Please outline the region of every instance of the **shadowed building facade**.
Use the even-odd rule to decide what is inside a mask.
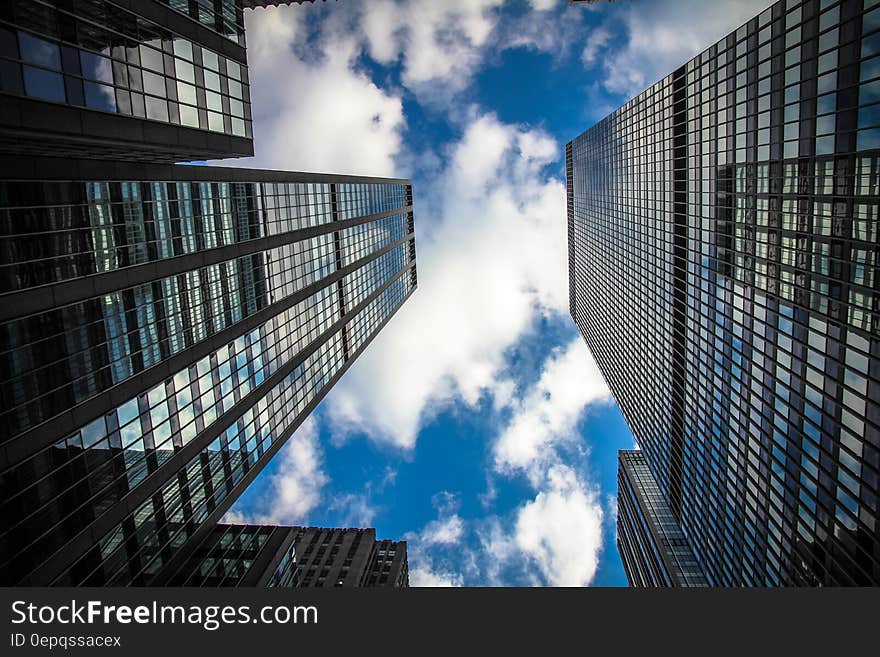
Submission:
[[[190,2],[206,20],[200,22],[175,9],[181,2],[111,0],[30,0],[0,3],[0,92],[3,101],[0,116],[0,153],[131,160],[177,161],[253,155],[249,84],[241,6],[222,12],[219,19],[203,9],[218,3]]]
[[[630,585],[638,587],[682,587],[707,586],[706,580],[676,520],[652,476],[643,454],[639,451],[619,451],[617,540],[618,550]]]
[[[242,9],[259,4],[230,1],[35,0],[3,3],[0,12],[0,240],[0,585],[146,585],[166,583],[212,534],[219,519],[416,288],[412,194],[409,180],[181,165],[173,161],[254,154]]]
[[[192,558],[170,581],[171,585],[196,586],[343,587],[409,587],[406,541],[376,540],[375,529],[346,529],[286,526],[218,524],[194,553]]]
[[[880,4],[876,0],[781,0],[642,93],[566,146],[571,311],[643,452],[651,476],[709,585],[867,585],[880,583],[880,404],[880,294],[878,284],[878,204],[880,181]],[[620,496],[621,523],[635,527],[639,508],[624,488]],[[643,583],[632,575],[649,564],[629,564],[630,583]],[[621,486],[630,479],[621,457]]]
[[[180,165],[124,165],[91,161],[88,171],[104,175],[82,181],[74,169],[52,182],[48,170],[35,180],[4,180],[0,185],[0,237],[2,296],[0,375],[3,403],[0,439],[0,551],[4,584],[149,584],[184,557],[179,547],[202,538],[413,291],[416,284],[411,190],[409,181]]]

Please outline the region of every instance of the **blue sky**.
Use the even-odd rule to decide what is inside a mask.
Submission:
[[[408,540],[411,585],[495,585],[619,586],[626,583],[614,542],[617,449],[632,448],[634,440],[568,313],[564,144],[634,95],[767,6],[768,0],[632,0],[569,7],[564,0],[373,0],[340,2],[246,11],[256,157],[228,165],[404,177],[413,179],[419,289],[232,509],[227,519],[327,526],[375,526],[380,537]]]

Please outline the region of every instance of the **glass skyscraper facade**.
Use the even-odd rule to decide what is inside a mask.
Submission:
[[[174,166],[173,178],[149,179],[150,167],[136,167],[140,180],[6,181],[0,183],[4,291],[2,373],[2,545],[4,581],[79,584],[148,583],[174,555],[174,548],[220,515],[272,455],[415,288],[413,221],[409,182],[223,168]]]
[[[253,155],[249,83],[240,1],[199,3],[148,0],[137,4],[107,0],[13,0],[0,4],[0,93],[4,94],[4,112],[0,118],[0,151],[14,154],[171,161]],[[207,5],[221,9],[220,18],[207,14],[202,10]],[[182,7],[195,8],[204,21],[194,19]]]
[[[170,580],[172,584],[191,586],[348,587],[385,587],[400,588],[409,586],[406,541],[376,540],[375,529],[354,529],[261,525],[218,524],[177,575]]]
[[[670,508],[653,478],[642,451],[619,451],[617,541],[618,549],[628,580],[632,586],[647,587],[684,587],[707,586],[706,580]]]
[[[176,161],[253,154],[242,13],[242,1],[15,0],[0,8],[0,293],[0,585],[148,585],[168,583],[212,532],[220,518],[416,288],[412,192],[409,180],[172,164]]]
[[[150,169],[139,165],[140,181],[4,181],[0,186],[5,293],[2,368],[2,550],[6,583],[24,575],[32,583],[146,583],[209,518],[216,520],[313,407],[416,286],[411,191],[407,181],[349,178],[237,169],[175,166],[175,180],[144,180]]]
[[[655,483],[709,585],[867,585],[880,583],[880,288],[878,284],[880,174],[880,3],[876,0],[781,0],[573,140],[566,148],[571,311],[640,446]],[[623,523],[636,523],[624,489],[619,508]]]

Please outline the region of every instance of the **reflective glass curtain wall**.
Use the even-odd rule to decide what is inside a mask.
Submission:
[[[216,521],[416,287],[411,188],[408,181],[187,166],[172,166],[173,178],[148,179],[150,167],[137,166],[141,180],[7,182],[0,183],[0,237],[2,298],[0,373],[3,413],[0,441],[0,548],[4,584],[150,584],[172,564],[178,548]]]
[[[641,450],[619,452],[617,545],[630,586],[647,587],[690,587],[707,586],[706,580],[670,508],[653,478]]]
[[[181,161],[253,154],[249,83],[240,0],[209,4],[236,18],[220,31],[176,10],[181,3],[166,4],[153,0],[130,4],[111,0],[12,0],[0,4],[0,96],[7,110],[0,121],[0,150],[16,154],[167,161]],[[200,10],[201,4],[183,3]]]
[[[880,583],[880,294],[878,284],[878,200],[880,193],[880,4],[877,0],[781,0],[619,109],[567,145],[571,311],[644,453],[647,464],[710,585],[860,585]]]

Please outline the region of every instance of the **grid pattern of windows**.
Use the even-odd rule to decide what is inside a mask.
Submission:
[[[621,451],[619,455],[618,486],[618,548],[630,585],[640,587],[707,586],[707,582],[671,510],[662,495],[641,452],[637,451]]]
[[[291,423],[291,418],[301,418],[308,403],[314,400],[346,362],[341,332],[337,332],[280,383],[190,462],[186,470],[194,472],[190,485],[182,487],[178,477],[172,476],[163,488],[161,498],[148,500],[136,511],[100,541],[101,565],[86,576],[82,576],[95,553],[90,553],[57,583],[88,585],[106,581],[110,585],[146,584],[149,576],[159,571],[173,553],[173,545],[191,536],[191,527],[202,520],[226,498],[245,473]],[[371,315],[372,306],[381,308],[377,321],[387,318],[405,298],[406,286],[388,287],[398,295],[382,294],[363,311]],[[200,470],[201,477],[195,477],[195,470]],[[127,526],[133,524],[133,533]]]
[[[297,547],[299,586],[306,587],[359,586],[369,562],[370,553],[375,541],[375,531],[371,529],[334,529],[310,527],[298,529],[295,543]]]
[[[332,201],[335,185],[318,183],[128,182],[68,183],[0,182],[0,293],[42,285],[198,252],[273,235],[280,235],[333,222]],[[399,185],[376,183],[370,186],[378,201],[357,204],[347,217],[352,219],[406,207]],[[363,224],[343,233],[345,264],[358,257],[348,256],[355,242],[377,241],[392,224],[391,220],[379,225]]]
[[[244,46],[245,42],[245,34],[243,14],[243,0],[159,0],[175,10],[195,20],[202,25]],[[248,7],[256,3],[248,2]]]
[[[108,0],[76,0],[61,7],[49,1],[34,0],[26,3],[11,3],[0,15],[0,91],[55,102],[249,138],[252,134],[247,67],[130,12]]]
[[[254,184],[219,183],[114,182],[46,183],[0,182],[0,252],[4,257],[0,269],[0,292],[23,289],[165,259],[263,237],[263,224],[260,219],[260,199]],[[273,232],[287,232],[301,227],[292,225]]]
[[[713,585],[872,584],[880,583],[880,405],[880,287],[878,283],[878,222],[880,5],[876,0],[782,0],[575,139],[568,148],[571,310],[645,454],[653,475],[709,581]]]
[[[302,418],[306,406],[318,397],[347,361],[343,333],[331,326],[298,353],[313,351],[305,360],[291,369],[299,344],[293,343],[273,360],[281,369],[271,368],[273,349],[240,341],[244,351],[233,355],[231,347],[199,363],[85,428],[71,440],[40,455],[40,463],[63,464],[3,507],[4,518],[27,516],[5,530],[2,541],[27,546],[27,561],[63,546],[65,540],[142,483],[147,476],[156,473],[167,479],[161,497],[152,496],[129,519],[136,529],[135,538],[126,538],[127,551],[116,552],[128,528],[125,520],[101,542],[101,563],[115,555],[95,573],[89,570],[97,556],[91,551],[70,573],[68,583],[103,581],[121,584],[142,582],[142,578],[156,573],[168,555],[168,550],[153,550],[163,531],[181,542],[225,497],[275,441]],[[353,316],[358,329],[374,334],[411,291],[410,277],[400,276]],[[161,466],[191,442],[201,445],[214,434],[220,434],[188,462],[187,486],[181,487],[179,475]],[[248,393],[259,400],[229,425],[225,419],[249,399]],[[81,473],[74,487],[58,491],[70,478],[71,469]],[[129,561],[132,540],[141,540],[136,561]],[[25,463],[23,480],[32,481],[34,462]],[[290,371],[275,385],[272,375]],[[327,312],[335,311],[335,303],[326,305]],[[365,327],[361,315],[373,323]],[[144,567],[131,570],[137,562]],[[101,431],[113,431],[104,438]],[[41,501],[41,492],[50,499]]]
[[[274,303],[322,280],[337,270],[332,232],[127,289],[0,325],[4,346],[0,354],[4,408],[1,436],[11,437],[70,407],[184,350]],[[262,231],[254,227],[252,213],[222,213],[215,219],[206,208],[223,207],[222,198],[210,197],[211,184],[179,183],[169,187],[202,191],[202,196],[185,207],[202,206],[204,211],[176,217],[162,232],[179,247],[165,253],[201,251],[237,242],[237,237]],[[343,248],[340,267],[350,265],[403,238],[408,230],[406,215],[396,215],[338,231]],[[108,229],[107,242],[116,234],[143,235],[160,233],[154,221],[145,222],[151,202],[135,200],[129,204],[142,210],[121,215],[132,220]],[[359,277],[375,283],[388,273],[385,259],[365,267]],[[113,253],[143,252],[153,241],[134,238]],[[163,183],[113,183],[118,190],[167,185]],[[295,232],[316,215],[284,219]],[[65,240],[47,252],[57,254],[56,261],[80,256],[63,256]],[[346,288],[348,308],[356,304],[364,296]],[[53,213],[36,214],[34,223],[53,222]],[[86,189],[107,187],[108,183],[84,183]],[[59,215],[67,213],[71,206],[56,206]],[[305,192],[305,198],[321,198],[314,190]],[[244,204],[258,209],[262,202]],[[93,211],[101,203],[88,206]]]
[[[47,442],[0,471],[2,581],[17,581],[100,521],[106,528],[108,513],[116,519],[97,546],[81,545],[76,561],[51,577],[58,583],[145,583],[157,575],[178,548],[221,505],[231,504],[230,495],[255,468],[259,470],[415,287],[412,214],[382,198],[383,191],[402,203],[412,198],[407,185],[377,181],[374,185],[350,184],[360,194],[343,198],[336,183],[199,182],[44,183],[55,210],[46,213],[35,183],[24,183],[13,193],[19,210],[34,202],[31,225],[36,233],[72,212],[62,201],[89,198],[85,190],[101,190],[85,208],[120,203],[127,240],[121,250],[169,258],[173,254],[158,247],[156,216],[173,216],[170,233],[181,263],[192,263],[192,270],[5,323],[3,363],[4,440],[18,443],[44,432],[40,421],[61,419],[76,402],[100,399],[106,410]],[[214,250],[287,233],[286,243],[217,264],[199,266]],[[80,241],[60,239],[45,251],[60,260],[79,253]],[[341,221],[337,209],[342,198],[369,213]],[[135,395],[120,398],[117,389],[148,376],[155,377]],[[172,358],[189,364],[168,374],[156,367]],[[122,517],[122,503],[147,496],[132,514]],[[124,274],[109,266],[95,275],[109,280]],[[178,196],[177,206],[154,197],[157,190]],[[187,195],[188,216],[181,216],[179,197]],[[18,183],[3,183],[7,192]],[[369,208],[384,208],[374,217]],[[135,267],[155,258],[140,258]]]
[[[343,220],[359,216],[378,213],[403,207],[409,204],[407,196],[407,186],[399,184],[393,184],[381,187],[373,184],[360,183],[356,184],[344,183],[337,185],[338,195],[338,219]]]
[[[340,231],[341,252],[341,266],[346,266],[358,260],[367,254],[404,237],[408,231],[407,214],[399,214],[381,220],[360,225]]]
[[[406,542],[396,542],[389,540],[384,540],[376,543],[368,572],[365,575],[365,586],[374,587],[388,587],[403,588],[408,587],[408,562],[406,554]]]
[[[218,525],[214,534],[210,538],[210,544],[202,549],[203,553],[189,572],[189,577],[183,582],[183,586],[226,587],[239,585],[250,569],[276,527],[262,525]],[[279,564],[278,579],[273,585],[278,586],[286,574],[284,569],[291,564],[291,560],[283,560]]]
[[[627,354],[612,371],[602,368],[629,423],[643,448],[652,452],[652,465],[662,488],[667,488],[669,479],[670,429],[672,422],[672,357],[657,358],[657,354],[671,354],[673,341],[672,313],[674,290],[673,282],[672,162],[666,150],[671,131],[666,125],[671,110],[670,85],[664,80],[572,142],[567,148],[567,159],[573,170],[568,177],[570,204],[569,232],[571,313],[600,364],[611,362],[615,354]],[[642,372],[653,372],[650,380]],[[654,403],[641,403],[652,398]]]
[[[277,588],[292,588],[299,585],[299,572],[296,559],[296,545],[292,543],[279,562],[267,584],[268,587]]]
[[[332,185],[316,183],[261,183],[260,194],[265,210],[266,233],[272,235],[307,227],[319,225],[333,221],[332,208]]]
[[[333,528],[272,526],[264,529],[290,536],[290,546],[283,553],[265,561],[273,572],[268,581],[268,586],[308,587],[407,587],[409,583],[405,541],[376,540],[375,530],[371,528]],[[252,559],[247,542],[252,533],[259,531],[258,526],[246,526],[219,524],[181,571],[181,581],[202,586],[235,585],[243,576],[226,577],[222,581],[216,576],[209,580],[203,580],[200,573],[240,573],[240,567],[235,561]]]
[[[159,363],[250,315],[266,305],[264,254],[257,254],[146,284],[4,324],[0,328],[5,347],[0,355],[4,404],[0,437],[10,439],[58,413]],[[316,269],[319,261],[311,261]]]

